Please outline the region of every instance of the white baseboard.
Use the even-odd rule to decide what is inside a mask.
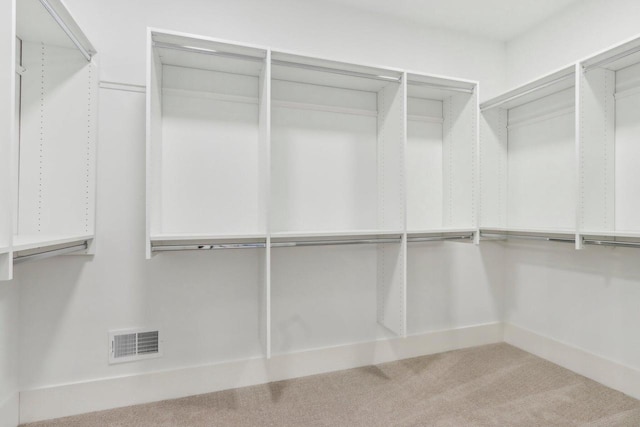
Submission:
[[[0,427],[17,427],[19,423],[19,395],[17,392],[12,395],[0,403]]]
[[[20,422],[25,423],[138,404],[193,395],[334,371],[381,363],[503,341],[503,331],[502,322],[435,332],[395,339],[357,344],[276,356],[270,359],[256,359],[115,378],[24,391],[20,393]]]
[[[509,323],[504,323],[504,341],[512,345],[577,373],[640,400],[640,370],[624,365],[589,352],[580,348],[555,340]]]

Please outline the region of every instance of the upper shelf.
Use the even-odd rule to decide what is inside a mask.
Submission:
[[[575,86],[575,66],[572,65],[557,71],[546,76],[509,91],[497,97],[491,99],[480,104],[481,110],[488,110],[494,108],[510,109],[518,106],[523,105]]]
[[[402,72],[391,69],[357,65],[278,52],[272,52],[272,79],[302,83],[373,92],[377,92],[390,83],[400,83],[402,76]]]
[[[162,64],[213,71],[226,72],[250,76],[259,76],[263,70],[267,51],[263,49],[238,45],[234,45],[202,38],[194,38],[172,34],[160,33],[152,31],[151,35],[154,51]]]
[[[41,43],[48,45],[76,49],[88,60],[97,52],[66,8],[60,0],[18,0],[16,4],[16,36],[23,41]]]
[[[478,83],[473,81],[457,80],[431,75],[408,72],[407,74],[408,96],[425,99],[442,100],[451,96],[459,94],[473,94],[477,87]]]
[[[586,70],[597,68],[603,68],[614,71],[618,71],[619,70],[640,62],[640,38],[636,38],[634,39],[623,43],[591,57],[581,62],[581,66]]]

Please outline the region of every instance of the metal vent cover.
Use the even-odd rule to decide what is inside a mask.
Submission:
[[[158,330],[139,329],[141,330],[135,330],[113,331],[109,332],[109,364],[142,360],[161,356],[160,347],[160,334]]]

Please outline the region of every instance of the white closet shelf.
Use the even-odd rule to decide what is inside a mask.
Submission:
[[[272,239],[293,240],[298,240],[308,238],[348,238],[352,237],[375,236],[381,237],[390,236],[396,236],[404,234],[402,230],[341,230],[339,231],[321,231],[317,232],[313,231],[307,232],[303,231],[281,232],[273,232],[271,235]]]
[[[629,41],[624,42],[612,48],[610,48],[581,62],[582,67],[586,70],[597,68],[604,68],[615,71],[622,69],[640,61],[640,39],[637,37]]]
[[[493,227],[481,227],[480,230],[481,233],[493,233],[497,234],[502,233],[525,233],[545,235],[576,235],[576,229],[564,229],[542,228],[515,228]]]
[[[9,253],[13,250],[12,249],[11,247],[1,247],[0,245],[0,255]]]
[[[233,240],[256,241],[266,241],[266,234],[204,234],[182,233],[171,233],[165,234],[152,235],[150,239],[153,242],[158,242],[165,241],[169,242],[188,241],[229,241]]]
[[[14,236],[13,245],[13,251],[16,252],[42,248],[78,242],[85,242],[93,239],[94,235],[90,234],[86,235],[73,235],[69,236],[59,235],[46,235],[18,235]]]
[[[580,235],[585,236],[611,237],[630,238],[640,239],[640,231],[602,231],[584,230],[580,231]]]
[[[474,227],[469,227],[467,228],[463,227],[461,228],[439,228],[431,229],[411,230],[407,230],[408,237],[409,236],[429,235],[436,234],[443,234],[466,233],[475,233],[478,229]]]
[[[484,102],[480,106],[480,110],[488,110],[494,108],[510,109],[518,106],[523,105],[569,88],[575,86],[575,66],[572,65],[561,69],[544,77],[523,85]]]

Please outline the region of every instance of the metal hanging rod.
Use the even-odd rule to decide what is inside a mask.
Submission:
[[[609,246],[616,247],[625,247],[640,248],[640,242],[615,241],[607,240],[583,239],[583,243],[587,245]]]
[[[473,88],[462,88],[453,86],[443,85],[432,83],[409,80],[407,82],[408,85],[416,86],[420,86],[431,87],[435,89],[440,89],[442,90],[458,92],[471,94],[475,93]]]
[[[640,52],[640,46],[636,46],[636,47],[626,51],[622,52],[611,57],[605,58],[592,64],[584,65],[583,68],[584,71],[588,71],[594,68],[598,68],[616,61],[627,57]]]
[[[272,242],[270,247],[296,247],[315,246],[338,245],[372,244],[397,243],[401,243],[402,239],[400,238],[380,238],[378,239],[369,239],[347,240],[323,240],[280,242]]]
[[[575,243],[575,238],[567,238],[547,236],[525,235],[521,234],[503,233],[487,233],[481,232],[481,237],[496,238],[502,239],[507,238],[511,238],[523,240],[534,240],[554,242],[567,243]]]
[[[94,53],[87,50],[73,32],[59,15],[56,11],[47,0],[39,0],[42,5],[53,18],[56,22],[69,38],[72,42],[79,50],[86,60],[90,62]]]
[[[315,65],[298,63],[294,62],[279,60],[272,60],[272,64],[274,65],[317,71],[350,76],[370,79],[391,82],[400,82],[402,77],[379,75],[354,71],[333,68]]]
[[[407,239],[408,243],[427,242],[447,241],[464,240],[473,240],[474,234],[470,233],[471,234],[448,236],[444,236],[422,237],[408,237]]]
[[[266,248],[266,243],[231,243],[229,244],[217,244],[195,245],[165,245],[153,246],[152,249],[153,252],[160,251],[175,251],[198,250],[208,250],[231,249],[245,249]]]
[[[485,110],[497,107],[522,97],[554,85],[565,80],[574,78],[574,74],[568,74],[557,78],[553,80],[520,93],[516,94],[505,99],[494,102],[489,101],[488,103],[484,103],[480,106],[481,110]]]
[[[36,260],[48,258],[55,256],[67,254],[88,249],[88,244],[86,241],[81,244],[62,248],[58,249],[48,250],[32,254],[22,256],[18,256],[13,259],[14,264],[18,264],[23,262]]]
[[[220,51],[213,49],[197,47],[198,46],[188,46],[164,42],[157,42],[153,41],[153,47],[162,48],[195,53],[215,56],[255,62],[264,62],[265,58],[242,54]]]

